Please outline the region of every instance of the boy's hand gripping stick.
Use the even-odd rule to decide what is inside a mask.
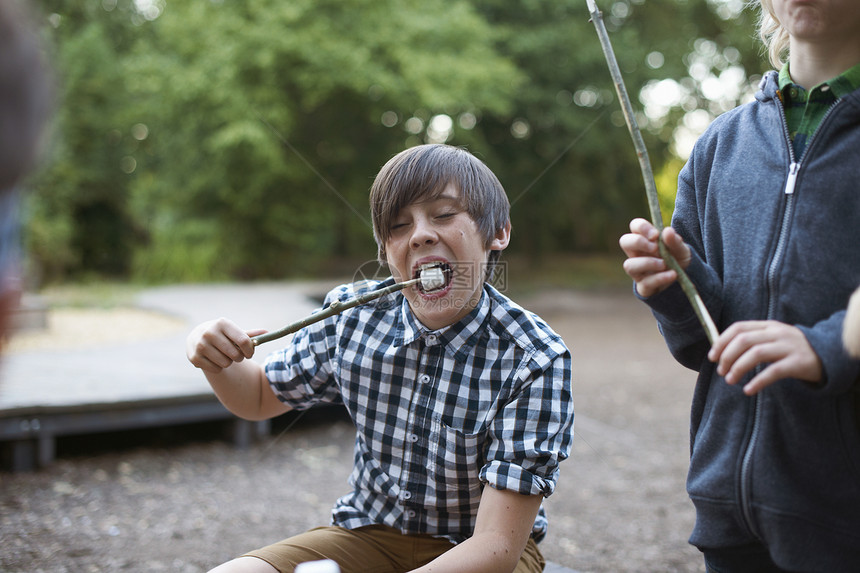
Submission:
[[[256,346],[291,334],[307,326],[356,306],[372,301],[386,295],[416,284],[420,282],[424,290],[428,291],[440,288],[445,285],[446,281],[444,271],[437,266],[421,270],[419,278],[397,283],[381,289],[376,290],[346,301],[335,301],[325,308],[318,312],[275,331],[252,337],[252,343]]]
[[[594,0],[586,0],[592,21],[596,29],[622,108],[623,113],[637,153],[646,189],[652,223],[661,235],[664,228],[656,186],[646,147],[634,115],[631,103],[600,12]],[[676,260],[667,249],[660,237],[658,243],[661,255],[667,266],[676,272],[682,288],[693,308],[712,345],[719,333],[706,307],[692,282]]]

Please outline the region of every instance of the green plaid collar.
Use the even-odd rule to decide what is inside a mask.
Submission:
[[[809,94],[818,91],[826,91],[830,90],[836,98],[840,98],[860,88],[860,63],[847,70],[841,74],[827,81],[820,83],[808,91],[798,85],[793,83],[789,73],[789,64],[785,63],[779,73],[778,83],[780,92],[784,94],[788,93],[794,87],[796,91],[796,98],[803,98],[799,100],[804,102],[808,100]],[[827,85],[827,89],[822,89]]]
[[[779,72],[778,86],[779,85],[778,95],[783,104],[790,137],[796,158],[801,158],[815,131],[831,106],[839,99],[860,88],[860,63],[839,75],[808,90],[794,83],[789,74],[787,62]]]

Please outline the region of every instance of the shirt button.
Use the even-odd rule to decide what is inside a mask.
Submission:
[[[408,517],[413,518],[416,516],[417,512],[415,510],[411,510],[411,509],[406,512]]]
[[[433,345],[437,343],[437,335],[433,334],[430,334],[426,336],[425,341],[428,345]]]
[[[402,500],[406,500],[411,499],[411,492],[407,491],[402,491],[400,494],[399,498]]]
[[[409,434],[408,439],[410,442],[414,443],[418,441],[419,439],[418,435],[414,434]]]
[[[430,382],[430,376],[426,374],[419,376],[419,382],[423,384],[425,384]]]

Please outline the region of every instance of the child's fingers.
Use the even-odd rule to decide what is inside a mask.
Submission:
[[[652,257],[657,256],[659,252],[656,240],[652,241],[639,234],[633,233],[629,233],[622,236],[619,240],[619,245],[624,253],[629,257],[633,257],[648,256]]]
[[[223,318],[202,324],[189,335],[187,343],[188,347],[187,353],[189,361],[196,367],[209,371],[217,371],[228,367],[232,364],[253,356],[255,348],[249,335],[229,320]],[[253,334],[257,331],[249,331]]]
[[[786,371],[786,360],[781,360],[771,364],[765,368],[758,374],[751,379],[748,383],[744,385],[743,390],[745,395],[752,396],[760,392],[760,391],[781,379],[788,377]]]
[[[659,252],[658,242],[659,232],[650,222],[642,218],[636,218],[631,221],[629,225],[631,232],[624,235],[618,240],[621,248],[628,257],[623,264],[624,271],[636,282],[636,289],[639,295],[647,298],[664,290],[678,279],[674,270],[669,270]],[[675,252],[680,253],[688,265],[690,257],[689,249],[683,242],[677,234],[672,231],[672,239]]]
[[[623,235],[619,240],[619,245],[628,257],[647,256],[659,256],[659,251],[657,242],[659,234],[655,227],[645,219],[639,218],[631,220],[629,227],[631,232]]]
[[[690,262],[691,258],[691,252],[689,247],[684,241],[682,237],[671,227],[666,227],[662,235],[663,241],[671,255],[675,258],[682,268],[686,269]]]
[[[652,275],[666,271],[667,267],[664,261],[660,258],[656,257],[640,256],[626,259],[622,264],[624,270],[633,280],[640,282],[646,279]]]
[[[214,322],[211,327],[203,334],[202,341],[212,349],[209,358],[218,364],[222,364],[223,360],[216,354],[220,353],[233,362],[239,362],[246,358],[248,349],[252,344],[248,335],[233,322],[222,317]]]
[[[786,341],[777,340],[768,344],[769,348],[762,353],[761,358],[757,363],[768,364],[765,368],[751,379],[743,388],[744,393],[751,396],[756,394],[768,386],[783,379],[790,378],[796,378],[812,382],[820,382],[820,373],[815,375],[815,369],[821,366],[813,352],[809,354],[800,351],[796,351],[786,346]]]
[[[749,395],[754,394],[776,381],[786,378],[796,378],[812,382],[819,382],[821,378],[821,368],[820,361],[801,331],[795,327],[776,321],[743,321],[732,325],[718,337],[708,355],[709,359],[717,363],[717,373],[725,378],[728,384],[737,384],[750,372],[760,365],[767,365],[744,386],[744,392]]]
[[[737,322],[723,331],[712,344],[707,356],[710,361],[716,363],[720,360],[723,352],[725,348],[733,338]]]
[[[245,358],[244,353],[237,345],[227,338],[221,337],[204,338],[203,344],[200,349],[200,353],[202,357],[210,361],[221,368],[226,368],[235,362],[241,362]]]
[[[640,296],[647,298],[663,291],[677,280],[677,276],[674,270],[668,270],[663,272],[650,275],[636,282],[636,289]]]
[[[651,241],[656,241],[658,236],[658,231],[652,224],[652,223],[643,218],[636,218],[630,221],[629,227],[631,232],[632,233],[640,235]]]
[[[637,257],[624,261],[623,266],[626,273],[633,279],[636,284],[636,289],[640,296],[647,298],[662,291],[674,282],[677,278],[675,271],[667,269],[664,261],[660,258],[644,257]]]
[[[255,330],[244,331],[235,339],[233,341],[236,346],[242,353],[245,358],[250,358],[254,355],[256,348],[251,338],[265,333],[269,331],[262,329],[253,329]]]
[[[268,331],[264,329],[255,329],[246,331],[239,328],[236,324],[229,320],[223,318],[216,320],[211,331],[212,334],[211,343],[227,356],[234,362],[240,362],[244,359],[253,357],[256,349],[251,338]]]
[[[765,326],[765,321],[744,321],[734,323],[723,332],[714,342],[708,354],[708,359],[717,364],[717,373],[722,376],[726,376],[738,357],[750,346],[755,342],[749,333],[759,331]]]
[[[718,367],[718,374],[722,374],[728,384],[737,384],[760,364],[772,363],[779,360],[785,356],[784,350],[763,331],[756,331],[737,337],[723,354]]]

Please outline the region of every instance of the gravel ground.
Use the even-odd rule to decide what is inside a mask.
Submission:
[[[0,572],[166,571],[201,572],[242,552],[329,521],[330,504],[347,489],[353,438],[351,424],[336,409],[310,413],[289,428],[287,419],[277,421],[272,436],[242,452],[223,440],[217,427],[205,425],[60,440],[58,461],[50,468],[31,474],[0,473]],[[543,291],[521,302],[543,316],[565,339],[573,351],[576,437],[572,458],[563,464],[558,489],[546,502],[551,528],[541,548],[548,559],[584,573],[704,571],[698,552],[685,542],[695,518],[684,488],[688,449],[688,407],[695,375],[672,362],[649,314],[628,292]]]

